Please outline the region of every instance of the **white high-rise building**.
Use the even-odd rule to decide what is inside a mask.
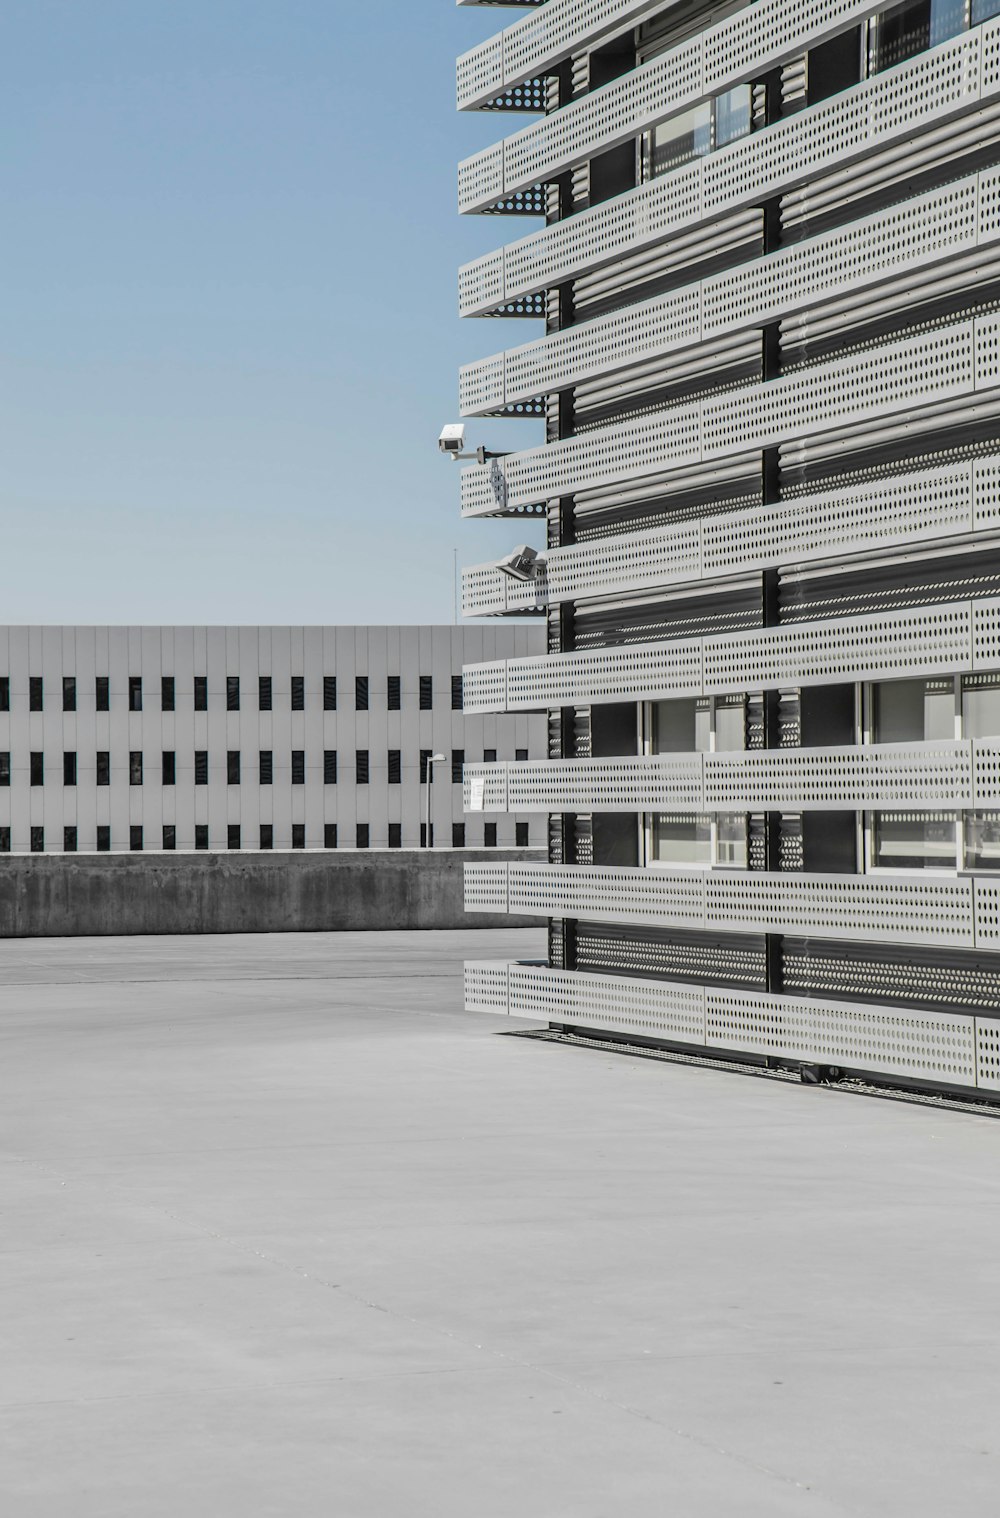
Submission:
[[[465,673],[467,710],[546,714],[549,758],[466,771],[470,805],[498,818],[537,812],[549,818],[549,863],[476,863],[467,870],[469,906],[549,918],[549,964],[469,967],[470,1007],[802,1067],[813,1077],[858,1070],[888,1080],[1000,1092],[1000,14],[1000,0],[762,0],[711,5],[660,0],[544,0],[459,59],[459,106],[533,118],[459,167],[460,208],[509,233],[505,245],[461,269],[460,307],[471,323],[460,401],[473,446],[477,417],[538,417],[538,446],[464,469],[463,515],[510,517],[512,550],[535,515],[543,558],[519,581],[489,563],[465,572],[465,610],[481,618],[536,611],[548,624],[545,653],[486,661]]]
[[[462,664],[471,658],[527,656],[545,647],[541,628],[488,625],[464,627],[107,627],[0,627],[0,852],[114,852],[169,849],[414,848],[424,845],[427,800],[431,807],[431,841],[435,847],[534,846],[544,841],[544,820],[537,815],[468,819],[463,817],[461,776],[468,761],[529,762],[545,753],[545,720],[539,715],[468,714],[463,708]]]

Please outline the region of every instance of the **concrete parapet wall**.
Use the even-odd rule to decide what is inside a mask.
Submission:
[[[463,865],[470,860],[543,859],[542,850],[441,850],[148,853],[125,854],[9,855],[0,862],[0,937],[313,931],[537,926],[537,920],[463,913]]]

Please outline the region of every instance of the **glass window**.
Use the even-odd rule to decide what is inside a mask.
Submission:
[[[494,747],[488,749],[484,749],[483,760],[484,763],[495,763],[497,760],[497,751]],[[423,775],[421,775],[421,779],[423,779]]]
[[[497,847],[497,824],[494,822],[486,822],[484,825],[484,847]]]
[[[745,702],[741,697],[737,702],[720,699],[716,700],[715,711],[716,750],[720,752],[738,752],[746,749],[746,725]]]
[[[972,0],[971,11],[971,23],[974,27],[1000,13],[1000,0]]]
[[[176,825],[164,825],[162,831],[162,848],[169,851],[176,849]]]
[[[165,676],[161,680],[161,711],[166,712],[173,712],[175,708],[175,677]]]
[[[229,824],[227,827],[227,848],[230,850],[239,850],[241,847],[241,829],[239,824]]]
[[[675,865],[698,865],[711,866],[712,860],[711,820],[708,816],[657,814],[653,815],[651,862]]]
[[[130,751],[129,760],[129,783],[133,786],[141,786],[143,782],[143,756],[141,751]]]
[[[240,708],[240,680],[238,676],[226,676],[226,688],[227,710],[232,711],[238,711]]]
[[[907,870],[927,868],[950,869],[956,866],[956,818],[954,814],[939,812],[918,813],[881,811],[873,813],[873,863],[876,867]]]
[[[10,681],[9,676],[2,676],[0,679],[0,711],[7,712],[10,710]]]
[[[515,751],[515,762],[524,762],[528,760],[528,750],[525,748],[517,748]]]
[[[877,743],[919,742],[955,738],[955,729],[953,681],[947,679],[882,682],[872,686],[871,728],[873,741]]]
[[[369,708],[369,681],[367,676],[355,676],[355,698],[356,710],[366,712]]]
[[[387,710],[401,710],[401,678],[397,675],[389,675],[387,685]]]
[[[369,784],[369,750],[356,750],[356,784],[361,785],[365,785]]]
[[[76,826],[66,826],[64,829],[64,852],[76,852],[78,847],[78,832]]]
[[[401,827],[401,823],[388,823],[388,847],[392,849],[397,849],[402,847]]]
[[[296,785],[305,785],[305,755],[303,750],[293,750],[291,754],[291,784]]]
[[[207,824],[196,824],[195,829],[195,846],[196,850],[208,850],[209,846],[209,830]]]
[[[44,829],[40,826],[34,826],[30,828],[30,848],[31,852],[44,852]]]
[[[356,825],[356,847],[360,849],[368,849],[370,846],[370,828],[368,823],[360,823]]]
[[[431,710],[433,705],[433,681],[432,676],[422,674],[419,678],[419,710]]]
[[[165,786],[176,784],[176,751],[162,751],[162,783]]]
[[[262,824],[260,828],[260,843],[259,845],[261,850],[269,850],[273,849],[273,824]]]
[[[326,823],[324,826],[324,848],[338,848],[338,832],[336,823]]]
[[[96,786],[110,786],[110,751],[97,751],[96,756]]]
[[[1000,737],[1000,678],[993,675],[963,677],[962,685],[962,730],[964,738]]]
[[[195,786],[208,785],[208,751],[196,750],[194,756]]]
[[[465,843],[466,830],[464,823],[453,823],[452,830],[452,846],[455,848],[465,848]]]
[[[337,750],[324,750],[324,784],[337,784]]]
[[[272,711],[272,676],[260,676],[258,682],[258,702],[260,711]]]
[[[529,843],[529,824],[526,822],[515,822],[515,843],[517,847],[527,847]]]
[[[387,761],[387,783],[391,785],[397,785],[401,783],[401,750],[391,748],[388,752]]]
[[[273,781],[273,751],[259,751],[259,785],[271,785]]]
[[[462,784],[464,776],[464,761],[465,759],[464,750],[455,750],[452,752],[451,769],[451,778],[453,784]],[[520,750],[517,756],[520,757]]]
[[[142,682],[141,677],[129,677],[128,686],[128,702],[130,711],[142,711]]]
[[[76,687],[76,681],[75,677],[64,677],[62,682],[63,694],[63,710],[67,712],[73,712],[77,710]]]
[[[690,110],[672,118],[652,129],[651,177],[658,177],[710,151],[712,144],[712,101],[706,100]]]
[[[328,711],[335,711],[337,707],[337,676],[323,676],[323,710]]]
[[[140,825],[130,825],[130,851],[143,851],[143,827]]]
[[[97,851],[103,852],[110,851],[111,843],[110,826],[106,825],[99,825],[96,830],[96,845]]]
[[[980,811],[965,813],[965,868],[978,870],[1000,870],[1000,812]]]
[[[240,751],[233,751],[227,751],[227,785],[239,785],[241,782],[241,762]]]
[[[451,676],[451,704],[452,710],[464,710],[463,676],[461,674]]]
[[[77,755],[75,751],[66,751],[63,755],[63,783],[67,786],[75,786],[77,782]]]
[[[7,824],[0,828],[0,852],[7,853],[11,852],[11,829]]]
[[[109,677],[98,676],[95,680],[95,709],[104,713],[110,710],[110,700]]]
[[[708,701],[696,698],[652,703],[652,753],[706,751],[710,743],[711,708]]]
[[[194,676],[194,711],[206,711],[208,707],[208,689],[206,676]]]
[[[10,751],[0,751],[0,787],[9,787],[11,782]]]
[[[291,676],[291,710],[296,711],[300,711],[305,709],[305,701],[304,680],[304,676]]]
[[[31,751],[30,756],[30,786],[42,786],[44,782],[44,754],[40,751]]]
[[[39,711],[43,710],[43,681],[41,677],[29,677],[29,711]]]
[[[717,836],[716,863],[721,866],[744,869],[748,868],[748,819],[746,814],[721,813],[717,818]]]
[[[715,147],[722,147],[750,133],[752,114],[752,93],[750,84],[741,84],[723,93],[714,99]]]
[[[301,823],[294,823],[292,826],[292,849],[305,849],[305,826]]]

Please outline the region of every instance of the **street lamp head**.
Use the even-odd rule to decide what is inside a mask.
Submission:
[[[431,763],[446,762],[446,756],[441,753],[431,755]]]

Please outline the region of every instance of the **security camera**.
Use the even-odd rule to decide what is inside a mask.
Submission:
[[[506,557],[498,562],[497,567],[502,573],[513,579],[524,582],[535,580],[544,572],[545,557],[527,545],[521,545]]]
[[[458,424],[447,424],[443,427],[438,440],[439,451],[446,454],[457,455],[463,453],[465,441],[465,424]]]

